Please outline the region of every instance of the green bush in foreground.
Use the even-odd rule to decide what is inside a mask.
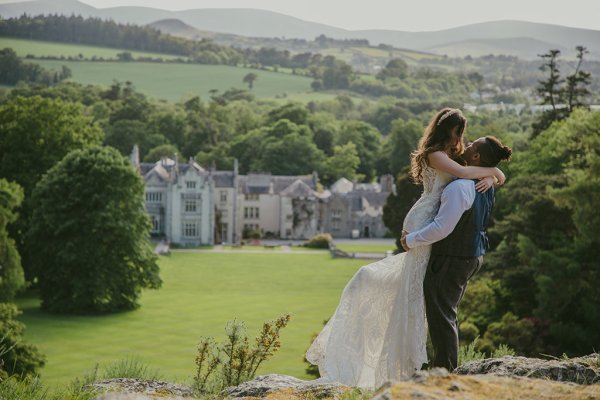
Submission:
[[[264,323],[262,330],[256,338],[253,347],[249,342],[244,323],[235,320],[228,322],[226,329],[227,339],[222,343],[216,343],[213,338],[202,338],[198,346],[198,353],[195,361],[197,369],[194,378],[194,389],[199,394],[205,394],[210,393],[217,394],[227,387],[236,386],[243,382],[253,379],[259,366],[276,352],[281,345],[279,338],[280,330],[286,326],[292,317],[288,314],[284,314],[275,321]]]
[[[14,375],[21,376],[34,375],[45,363],[44,357],[35,346],[23,342],[23,336],[25,328],[24,324],[16,319],[21,313],[14,304],[8,303],[0,303],[0,380],[3,376],[9,376]]]

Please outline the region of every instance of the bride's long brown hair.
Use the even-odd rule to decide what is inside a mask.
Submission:
[[[433,117],[425,129],[422,137],[419,142],[417,149],[411,155],[411,165],[410,174],[415,183],[422,183],[423,179],[423,162],[428,163],[428,155],[433,152],[438,151],[444,151],[453,159],[457,159],[464,151],[464,145],[462,137],[467,124],[467,120],[460,110],[451,108],[443,108]],[[459,138],[457,145],[452,145],[452,129],[458,126],[457,134]]]

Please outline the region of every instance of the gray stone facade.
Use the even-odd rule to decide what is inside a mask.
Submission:
[[[236,160],[233,171],[219,171],[203,168],[192,159],[183,165],[176,159],[164,158],[155,163],[139,163],[136,148],[130,158],[146,182],[145,204],[153,225],[152,234],[172,243],[183,246],[197,246],[218,243],[240,243],[244,230],[258,230],[262,237],[288,239],[308,239],[318,233],[331,233],[334,238],[371,237],[383,237],[387,231],[382,222],[383,206],[387,197],[393,191],[393,180],[391,176],[381,177],[380,183],[360,184],[341,178],[328,190],[319,190],[317,174],[297,176],[278,176],[267,173],[251,173],[239,176]]]

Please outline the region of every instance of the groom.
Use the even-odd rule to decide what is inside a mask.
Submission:
[[[457,367],[458,343],[457,308],[466,289],[468,280],[481,268],[483,256],[488,248],[486,229],[494,202],[494,191],[493,187],[483,194],[475,190],[474,180],[458,179],[447,185],[442,193],[440,208],[433,222],[418,231],[402,235],[401,244],[405,250],[419,246],[433,244],[424,282],[425,303],[430,336],[434,350],[433,367],[444,367],[450,371]],[[511,149],[505,146],[494,136],[480,138],[468,145],[462,157],[469,166],[495,167],[503,160],[509,160],[512,153]]]

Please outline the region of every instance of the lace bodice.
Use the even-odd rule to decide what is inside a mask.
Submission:
[[[423,281],[432,246],[421,246],[399,254],[361,267],[344,288],[339,304],[333,315],[306,352],[306,359],[319,367],[322,382],[340,382],[347,385],[374,389],[389,380],[398,380],[409,376],[427,362],[426,345],[427,334],[423,290]],[[441,194],[445,186],[452,180],[452,176],[438,171],[428,166],[423,166],[423,193],[407,215],[404,222],[404,229],[410,232],[420,229],[433,220],[439,208]]]
[[[403,226],[404,231],[412,232],[418,230],[433,220],[439,208],[441,194],[446,185],[454,179],[452,175],[435,169],[425,164],[423,167],[423,192],[421,196],[413,206],[405,218]]]

